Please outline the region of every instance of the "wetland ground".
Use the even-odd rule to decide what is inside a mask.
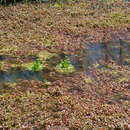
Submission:
[[[0,5],[0,129],[5,130],[77,130],[130,130],[130,5],[129,1],[117,0],[75,0],[63,4],[37,3],[33,2],[27,3],[17,3],[13,5],[10,4],[6,6]],[[75,71],[70,73],[63,73],[57,72],[56,67],[67,55],[71,63],[75,67]],[[39,71],[33,72],[27,69],[38,59],[42,62],[37,65],[44,67]]]

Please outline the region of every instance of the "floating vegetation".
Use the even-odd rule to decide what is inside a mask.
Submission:
[[[33,62],[33,63],[28,66],[27,65],[27,69],[34,72],[39,71],[43,69],[42,61],[39,59],[37,59],[37,60]]]
[[[60,62],[56,67],[56,71],[62,73],[71,73],[75,71],[75,69],[73,65],[72,66],[71,62],[68,57],[64,57],[66,58],[62,61],[61,60],[61,64]]]

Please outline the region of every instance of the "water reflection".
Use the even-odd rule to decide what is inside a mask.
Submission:
[[[94,64],[99,64],[98,68],[99,67],[101,67],[101,68],[105,66],[106,63],[109,63],[109,61],[113,61],[120,65],[130,65],[130,42],[122,40],[118,40],[116,41],[112,41],[105,43],[87,43],[86,45],[86,49],[83,57],[80,55],[67,55],[69,58],[71,62],[77,70],[78,71],[84,71],[85,68],[85,73],[88,73],[89,76],[91,73],[88,68],[92,66]],[[50,70],[44,69],[44,70],[39,72],[35,72],[24,70],[23,71],[21,70],[15,69],[17,70],[10,70],[6,72],[2,71],[0,71],[0,83],[3,82],[16,82],[20,80],[35,80],[44,81],[45,79],[54,81],[55,77],[57,80],[57,77],[60,75],[56,73],[52,76],[50,76],[50,71],[53,71],[53,67],[55,67],[60,61],[64,59],[66,55],[64,54],[62,54],[58,56],[54,58],[54,57],[48,61],[49,64],[52,69]],[[8,56],[0,56],[0,60],[4,60],[8,59]],[[15,59],[14,57],[13,59]],[[105,64],[103,64],[104,62]],[[65,76],[64,74],[63,76]],[[93,78],[93,75],[92,76]]]
[[[124,0],[124,2],[130,2],[130,0]]]
[[[35,80],[44,81],[45,79],[43,77],[44,72],[40,71],[42,72],[36,72],[26,71],[14,70],[10,70],[6,72],[1,71],[0,74],[0,83],[5,82],[16,82],[20,80]]]
[[[118,40],[116,41],[112,41],[104,43],[99,43],[95,44],[93,43],[89,43],[87,44],[85,56],[84,61],[84,66],[87,67],[92,65],[93,64],[101,64],[102,60],[103,61],[106,63],[110,61],[113,61],[121,65],[129,65],[130,63],[130,43],[127,42],[122,40]]]

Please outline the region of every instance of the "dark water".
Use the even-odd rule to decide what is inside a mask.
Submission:
[[[18,70],[10,70],[6,72],[1,71],[0,74],[0,83],[7,82],[18,82],[20,80],[33,80],[46,81],[46,78],[45,80],[44,75],[47,73],[42,72],[44,71],[38,72],[26,71],[25,69],[24,71]]]
[[[102,63],[106,63],[110,61],[116,62],[117,64],[122,65],[129,65],[130,63],[130,43],[122,40],[118,40],[116,41],[112,41],[105,43],[87,43],[86,48],[85,56],[84,61],[84,67],[87,68],[93,64],[99,64],[101,65]]]
[[[74,55],[68,55],[69,59],[70,57],[71,62],[75,67],[77,70],[77,71],[86,69],[85,70],[90,76],[89,70],[88,68],[92,66],[94,64],[99,64],[99,66],[103,66],[103,63],[107,63],[107,62],[111,61],[115,62],[120,65],[130,65],[130,42],[121,40],[116,40],[118,41],[112,41],[105,43],[87,43],[86,46],[86,51],[84,52],[84,56]],[[21,80],[34,80],[45,81],[49,79],[51,80],[51,77],[49,76],[50,70],[48,70],[44,68],[42,71],[38,72],[34,72],[25,70],[13,69],[9,70],[6,72],[0,71],[0,83],[13,82],[17,82]],[[60,61],[64,59],[66,55],[64,54],[60,54],[58,57],[54,58],[52,58],[49,62],[50,65],[51,63],[51,68],[54,68]],[[0,60],[7,60],[12,59],[10,60],[15,60],[15,58],[11,58],[7,56],[0,56]],[[59,75],[60,74],[54,74],[56,75],[52,77],[55,77]],[[31,59],[34,59],[34,57],[32,58],[31,56]],[[80,60],[81,59],[83,60]]]

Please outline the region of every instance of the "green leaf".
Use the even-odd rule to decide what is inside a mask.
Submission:
[[[28,70],[35,71],[33,72],[39,71],[43,69],[43,66],[41,60],[38,59],[34,62],[29,66],[28,65]]]

